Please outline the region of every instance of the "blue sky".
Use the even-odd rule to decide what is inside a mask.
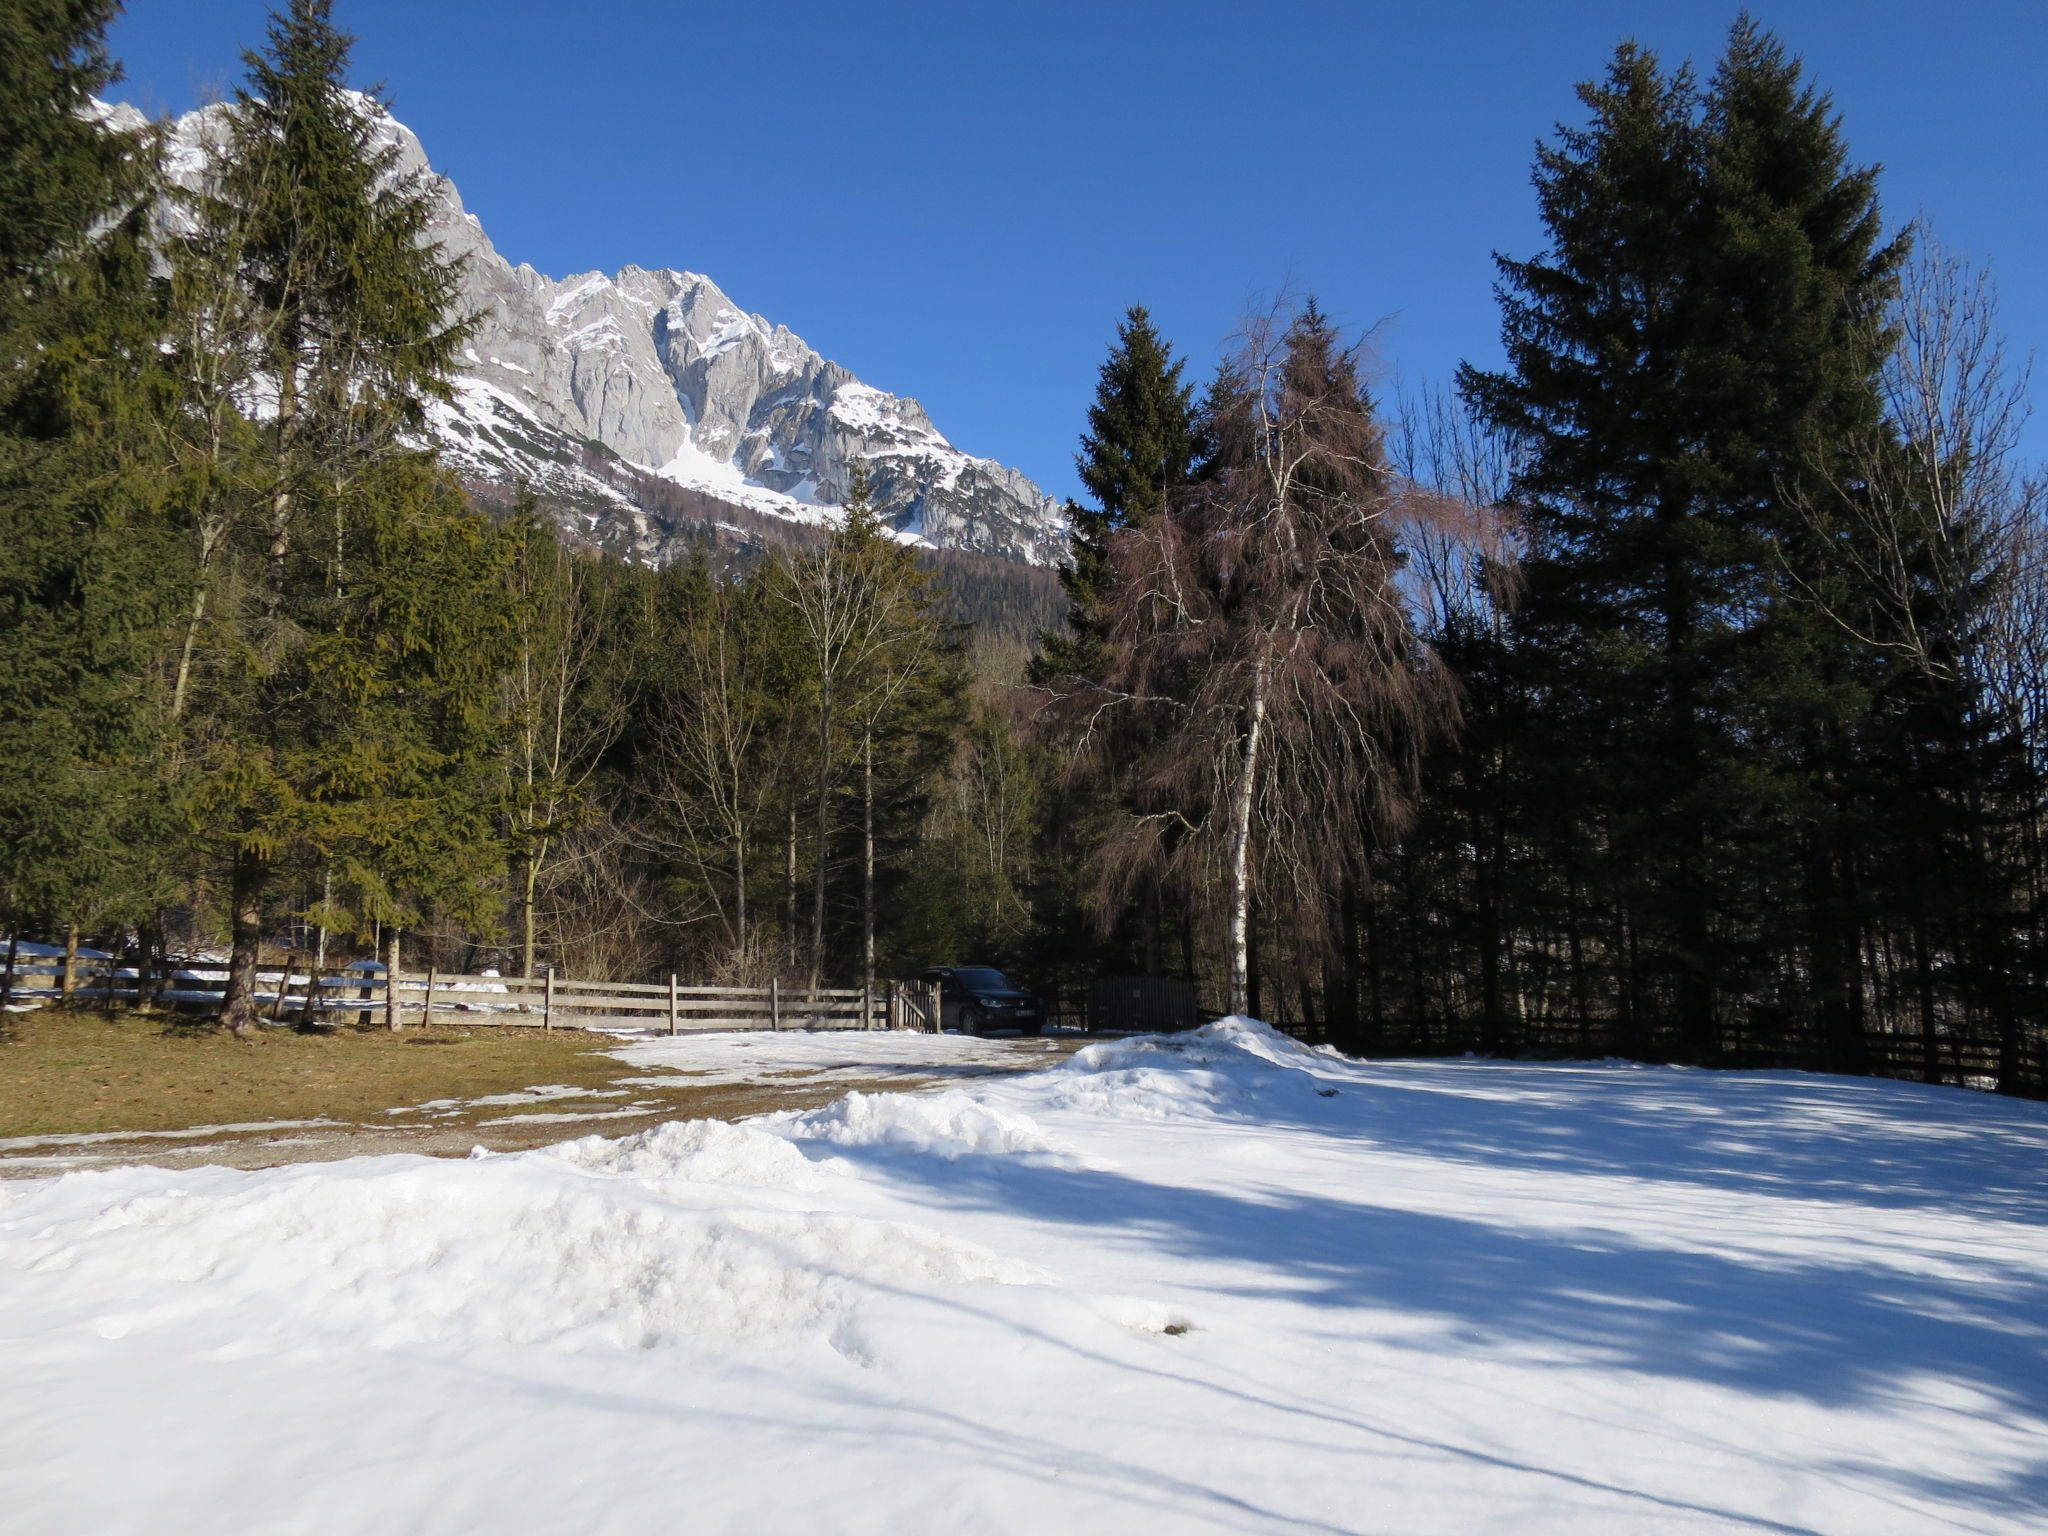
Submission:
[[[1489,252],[1530,253],[1540,241],[1527,177],[1534,140],[1579,111],[1571,90],[1629,36],[1672,58],[1713,59],[1736,5],[1695,1],[1547,3],[1144,0],[703,4],[624,0],[582,8],[517,0],[337,0],[336,18],[359,37],[357,84],[381,83],[505,255],[554,275],[633,264],[694,269],[880,388],[918,397],[959,446],[1015,464],[1061,495],[1077,489],[1071,459],[1097,367],[1124,306],[1142,302],[1203,374],[1242,315],[1283,287],[1311,293],[1354,328],[1375,327],[1383,371],[1413,383],[1498,357]],[[1945,245],[1993,264],[2004,294],[2003,325],[2021,354],[2048,335],[2043,164],[2048,164],[2048,5],[2041,0],[1779,0],[1756,8],[1835,97],[1857,157],[1883,163],[1887,214],[1930,219]],[[179,111],[229,88],[267,10],[254,0],[133,0],[112,41],[130,77],[114,94],[148,108]],[[2034,423],[2029,448],[2048,457],[2048,425]]]

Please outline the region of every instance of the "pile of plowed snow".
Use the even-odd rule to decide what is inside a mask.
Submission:
[[[0,1499],[9,1532],[864,1532],[1387,1531],[1421,1532],[2032,1530],[2048,1471],[2048,1209],[2043,1108],[1909,1085],[1786,1074],[1708,1074],[1614,1064],[1362,1063],[1303,1047],[1251,1020],[1229,1020],[1186,1035],[1097,1043],[1044,1072],[918,1094],[852,1094],[822,1109],[451,1162],[396,1156],[264,1171],[119,1168],[0,1188]]]

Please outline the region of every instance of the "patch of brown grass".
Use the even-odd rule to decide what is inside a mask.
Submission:
[[[501,1029],[388,1031],[381,1028],[345,1028],[319,1035],[277,1028],[248,1044],[158,1016],[52,1009],[8,1016],[0,1041],[0,1136],[181,1129],[199,1125],[318,1119],[357,1120],[428,1100],[505,1093],[547,1082],[601,1088],[625,1070],[617,1060],[598,1054],[607,1039],[577,1032]]]

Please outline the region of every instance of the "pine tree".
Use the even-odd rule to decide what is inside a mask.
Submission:
[[[150,135],[105,127],[89,110],[92,99],[114,76],[102,36],[117,7],[103,2],[11,6],[0,23],[0,549],[0,882],[0,916],[75,930],[82,921],[127,922],[152,904],[166,795],[158,776],[146,671],[160,605],[177,566],[155,509],[160,482],[150,458],[151,414],[160,399],[162,318],[144,244],[152,167]]]
[[[118,0],[41,0],[11,5],[0,25],[0,333],[12,332],[38,306],[49,301],[53,284],[61,283],[64,260],[86,254],[95,230],[130,201],[137,187],[137,145],[131,136],[109,133],[89,116],[90,103],[119,74],[105,53],[104,32],[121,10]],[[21,378],[20,355],[11,353],[6,378],[11,385]]]
[[[1066,511],[1072,530],[1068,559],[1060,575],[1069,600],[1067,632],[1043,634],[1031,668],[1033,680],[1046,685],[1064,677],[1094,678],[1101,661],[1102,611],[1112,578],[1107,553],[1110,537],[1121,528],[1140,526],[1163,511],[1173,493],[1190,481],[1200,454],[1200,438],[1191,387],[1181,383],[1182,364],[1157,332],[1145,307],[1133,306],[1119,325],[1116,343],[1101,369],[1076,465],[1095,505],[1067,502]]]
[[[1852,681],[1815,640],[1810,615],[1784,588],[1787,564],[1813,566],[1813,547],[1788,509],[1810,487],[1843,483],[1827,447],[1878,422],[1879,314],[1903,245],[1881,245],[1873,173],[1851,167],[1828,102],[1800,85],[1797,65],[1744,18],[1707,92],[1632,44],[1619,50],[1603,83],[1580,89],[1593,121],[1539,150],[1536,181],[1551,248],[1533,261],[1501,260],[1506,372],[1462,374],[1466,396],[1528,453],[1515,485],[1534,544],[1508,658],[1535,733],[1518,748],[1528,766],[1521,824],[1539,867],[1579,870],[1600,909],[1596,933],[1573,932],[1572,952],[1598,951],[1600,1006],[1645,1050],[1668,1023],[1687,1053],[1710,1054],[1743,1008],[1809,1006],[1785,992],[1795,973],[1839,999],[1852,984],[1825,979],[1844,939],[1823,933],[1823,913],[1838,913],[1825,849],[1787,847],[1828,798],[1814,755],[1820,715],[1854,709]],[[1785,868],[1807,870],[1806,919],[1787,930]]]
[[[405,441],[439,393],[468,323],[448,319],[458,273],[426,235],[429,194],[376,132],[375,103],[345,85],[350,40],[332,27],[327,0],[297,0],[272,22],[266,50],[248,56],[250,83],[228,110],[223,166],[194,204],[198,228],[179,253],[182,305],[217,317],[181,355],[194,419],[247,422],[249,430],[204,441],[191,471],[200,580],[178,667],[203,632],[206,647],[180,727],[201,780],[193,802],[201,844],[226,864],[233,951],[222,1024],[240,1034],[255,1026],[255,967],[277,875],[302,863],[330,869],[336,890],[327,918],[397,929],[439,909],[484,923],[503,850],[482,821],[495,801],[490,720],[513,639],[503,572],[517,545],[473,513],[433,458]]]

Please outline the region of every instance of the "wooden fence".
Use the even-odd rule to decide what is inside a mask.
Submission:
[[[438,1025],[642,1030],[671,1035],[699,1031],[890,1028],[938,1031],[940,1016],[936,986],[919,982],[879,981],[871,988],[807,988],[773,982],[762,988],[685,986],[672,976],[666,984],[584,981],[547,973],[532,979],[424,971],[398,973],[389,985],[383,967],[363,964],[320,973],[289,964],[258,967],[256,993],[260,1013],[275,1023],[333,1023],[349,1019],[380,1020],[392,1029]],[[159,976],[104,958],[77,959],[67,987],[62,956],[13,956],[0,978],[0,1001],[74,999],[87,1002],[218,1007],[226,988],[226,967],[214,964],[183,965]]]
[[[1549,1019],[1518,1021],[1491,1036],[1472,1020],[1437,1020],[1424,1027],[1363,1025],[1337,1043],[1367,1055],[1439,1056],[1466,1053],[1526,1059],[1596,1059],[1608,1055],[1730,1069],[1790,1069],[1938,1083],[2038,1097],[2048,1096],[2048,1032],[2031,1025],[2013,1052],[2011,1081],[2005,1081],[2006,1045],[1992,1034],[1942,1027],[1932,1035],[1870,1031],[1841,1046],[1828,1042],[1815,1029],[1773,1022],[1723,1026],[1707,1048],[1692,1047],[1671,1028],[1629,1031],[1610,1020]],[[1275,1027],[1311,1044],[1334,1039],[1328,1024],[1275,1021]]]

